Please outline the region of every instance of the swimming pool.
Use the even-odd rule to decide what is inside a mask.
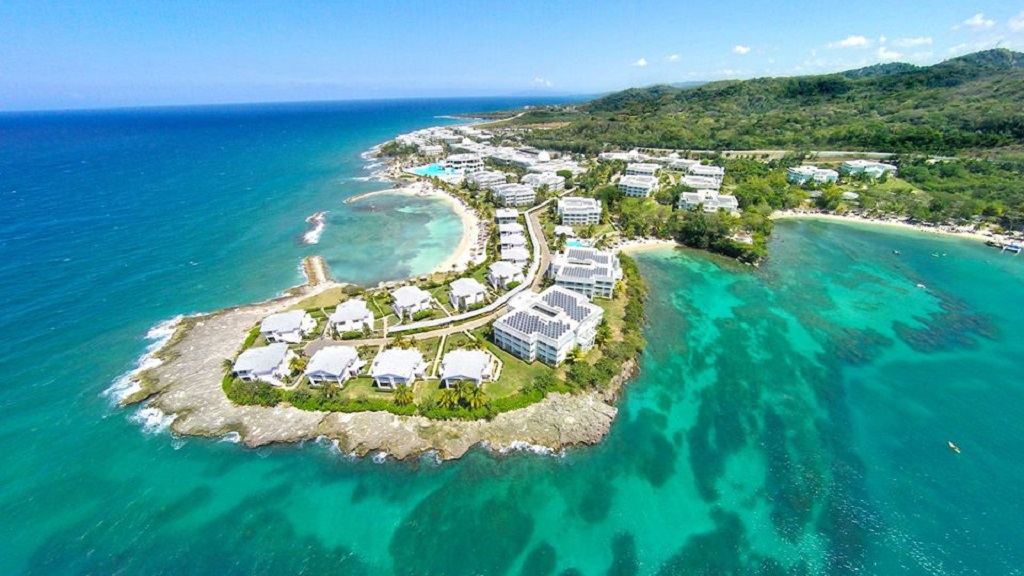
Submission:
[[[448,175],[453,175],[459,173],[454,170],[447,169],[442,165],[438,163],[434,163],[427,165],[418,167],[411,169],[412,172],[421,176],[432,177],[436,177]]]
[[[588,240],[567,240],[565,244],[569,247],[592,247],[593,243]]]

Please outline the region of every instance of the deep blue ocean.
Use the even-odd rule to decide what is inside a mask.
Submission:
[[[651,287],[647,353],[606,442],[553,457],[525,453],[499,457],[477,449],[458,462],[377,463],[343,456],[318,443],[249,449],[228,442],[178,438],[113,405],[103,392],[136,364],[152,328],[173,317],[272,297],[300,281],[299,260],[322,253],[337,279],[368,284],[431,270],[456,247],[462,223],[443,202],[394,195],[346,206],[343,199],[387,186],[370,180],[361,152],[404,131],[452,122],[443,115],[522,106],[523,99],[465,99],[151,109],[0,115],[0,327],[5,335],[0,411],[0,574],[1021,574],[1024,561],[1023,459],[1024,419],[1024,257],[1006,256],[971,241],[841,224],[799,221],[778,223],[767,265],[755,270],[689,250],[658,249],[636,255]],[[328,210],[326,230],[316,246],[300,243],[309,214]]]

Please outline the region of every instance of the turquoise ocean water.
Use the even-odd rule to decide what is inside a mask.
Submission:
[[[302,255],[324,253],[337,277],[367,284],[431,269],[457,244],[461,225],[444,204],[386,195],[349,206],[342,199],[381,187],[366,180],[361,151],[401,131],[446,122],[437,115],[520,104],[494,100],[331,104],[0,116],[0,325],[7,334],[0,401],[0,573],[7,574],[791,574],[1017,574],[1024,558],[1022,431],[1024,344],[1024,261],[963,240],[819,222],[780,222],[768,264],[756,270],[685,250],[654,250],[637,255],[652,290],[647,353],[606,442],[556,457],[524,454],[497,457],[479,449],[452,463],[355,461],[317,443],[250,450],[228,442],[178,438],[138,423],[134,410],[115,409],[102,394],[146,349],[146,332],[167,318],[270,297],[300,280],[297,264]],[[305,216],[329,210],[320,245],[301,245]],[[950,439],[963,449],[958,456],[945,446]]]

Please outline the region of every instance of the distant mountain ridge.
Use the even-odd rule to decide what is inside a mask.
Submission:
[[[903,152],[951,153],[963,150],[1021,146],[1024,138],[1024,55],[1001,48],[957,57],[928,67],[894,62],[838,73],[809,76],[720,81],[685,88],[663,85],[630,89],[606,95],[578,107],[578,117],[564,127],[534,133],[531,138],[533,145],[590,152],[607,146],[628,147],[639,146],[689,149],[834,148]]]

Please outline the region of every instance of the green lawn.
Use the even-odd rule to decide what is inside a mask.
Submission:
[[[503,367],[499,381],[492,384],[488,387],[484,386],[490,396],[492,392],[497,395],[491,397],[498,397],[517,391],[525,385],[533,382],[536,377],[545,373],[551,373],[555,370],[540,362],[527,363],[502,350],[491,342],[487,341],[487,349],[502,361]],[[482,329],[474,330],[474,336],[478,338],[484,338]]]
[[[435,337],[423,340],[417,339],[414,346],[423,354],[425,360],[429,363],[433,361],[440,345],[440,337]]]
[[[314,309],[335,307],[340,303],[350,298],[345,292],[345,287],[335,287],[305,299],[301,301],[289,310],[302,309]]]
[[[392,396],[392,392],[379,390],[373,384],[373,379],[368,376],[360,376],[348,380],[339,392],[340,397],[350,399],[362,397],[391,400]]]
[[[447,337],[444,353],[447,353],[452,350],[469,347],[476,343],[468,337],[465,333],[456,333]]]

